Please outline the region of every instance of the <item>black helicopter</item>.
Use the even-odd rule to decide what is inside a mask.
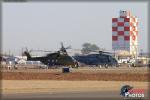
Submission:
[[[30,53],[29,53],[27,49],[23,54],[27,56],[27,61],[39,61],[46,65],[50,67],[51,66],[56,66],[54,65],[61,66],[65,66],[78,67],[78,63],[70,56],[68,54],[66,50],[66,49],[70,49],[71,48],[70,46],[66,48],[64,47],[62,42],[61,41],[61,46],[60,50],[57,51],[53,53],[49,53],[45,56],[39,57],[31,57]],[[52,52],[50,51],[43,51],[46,52]],[[41,51],[43,50],[38,50]]]
[[[118,63],[116,59],[112,56],[112,53],[101,51],[91,51],[94,52],[99,52],[97,53],[92,54],[80,55],[76,55],[72,57],[81,64],[85,65],[96,66],[101,66],[104,67],[102,66],[106,67],[110,66],[114,66],[118,67]]]

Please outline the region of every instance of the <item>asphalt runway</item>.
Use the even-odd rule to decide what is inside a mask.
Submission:
[[[136,100],[139,99],[141,100],[140,98],[129,98],[131,99],[122,96],[120,95],[120,91],[100,91],[98,92],[78,92],[74,93],[76,92],[72,93],[54,93],[48,92],[50,93],[26,93],[10,94],[6,94],[2,95],[2,100],[31,100],[29,99],[36,100],[46,100],[44,99],[50,100],[54,99],[65,100],[81,100],[79,99],[84,100],[82,99],[89,100],[100,100],[109,99],[113,100],[112,99],[118,100],[129,99],[127,100],[133,99],[131,100],[136,99]],[[144,100],[148,100],[148,95],[149,94],[145,93],[145,97],[143,98],[142,99],[143,100],[144,98]]]
[[[5,99],[3,100],[11,99],[9,100],[13,99],[14,100],[19,99],[17,100],[24,99],[32,99],[30,98],[35,99],[58,99],[62,98],[69,99],[82,99],[80,98],[84,99],[88,99],[86,98],[90,99],[94,99],[107,98],[107,99],[109,98],[122,99],[123,97],[118,94],[120,93],[112,91],[110,92],[89,92],[73,93],[45,93],[29,94],[25,93],[21,94],[7,94],[3,95],[3,99],[1,100]]]

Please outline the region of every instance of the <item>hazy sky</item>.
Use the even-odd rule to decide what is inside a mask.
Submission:
[[[148,34],[147,27],[148,23],[147,17],[148,19],[147,10],[147,3],[135,2],[129,3],[121,2],[123,3],[109,2],[106,3],[102,2],[49,2],[43,3],[3,3],[3,10],[2,15],[3,21],[2,26],[3,32],[2,36],[3,46],[3,51],[6,52],[10,51],[15,54],[19,54],[21,52],[21,48],[28,47],[29,49],[33,48],[35,49],[54,50],[58,50],[60,47],[60,42],[63,41],[66,46],[70,45],[76,49],[81,49],[81,45],[86,42],[94,43],[100,47],[108,50],[112,50],[112,17],[119,17],[119,10],[130,10],[133,15],[139,17],[139,27],[138,25],[139,33],[139,50],[142,49],[147,52],[148,46]]]

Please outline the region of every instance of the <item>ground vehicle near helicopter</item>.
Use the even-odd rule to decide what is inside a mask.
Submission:
[[[106,67],[110,66],[114,66],[118,67],[118,63],[116,59],[111,55],[110,56],[109,52],[98,51],[100,52],[98,53],[90,54],[82,55],[78,55],[74,56],[74,59],[78,61],[78,62],[82,64],[89,65],[94,66],[92,65],[103,67],[103,66]]]
[[[77,67],[78,65],[78,63],[70,56],[68,54],[66,50],[67,49],[71,48],[69,47],[65,48],[63,45],[63,43],[61,43],[61,47],[60,50],[57,51],[53,53],[49,53],[45,56],[39,57],[31,57],[30,53],[29,53],[27,49],[24,53],[24,55],[28,56],[27,57],[27,61],[40,61],[44,64],[50,67],[51,66],[57,66],[55,65],[60,66],[66,66]],[[49,51],[44,51],[47,52]]]

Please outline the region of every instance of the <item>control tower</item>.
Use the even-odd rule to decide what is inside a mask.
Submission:
[[[138,27],[137,29],[138,24],[138,20],[136,16],[132,16],[130,12],[131,11],[123,11],[121,10],[120,12],[120,16],[116,18],[112,18],[112,49],[115,51],[126,51],[133,57],[137,57],[138,47]]]

